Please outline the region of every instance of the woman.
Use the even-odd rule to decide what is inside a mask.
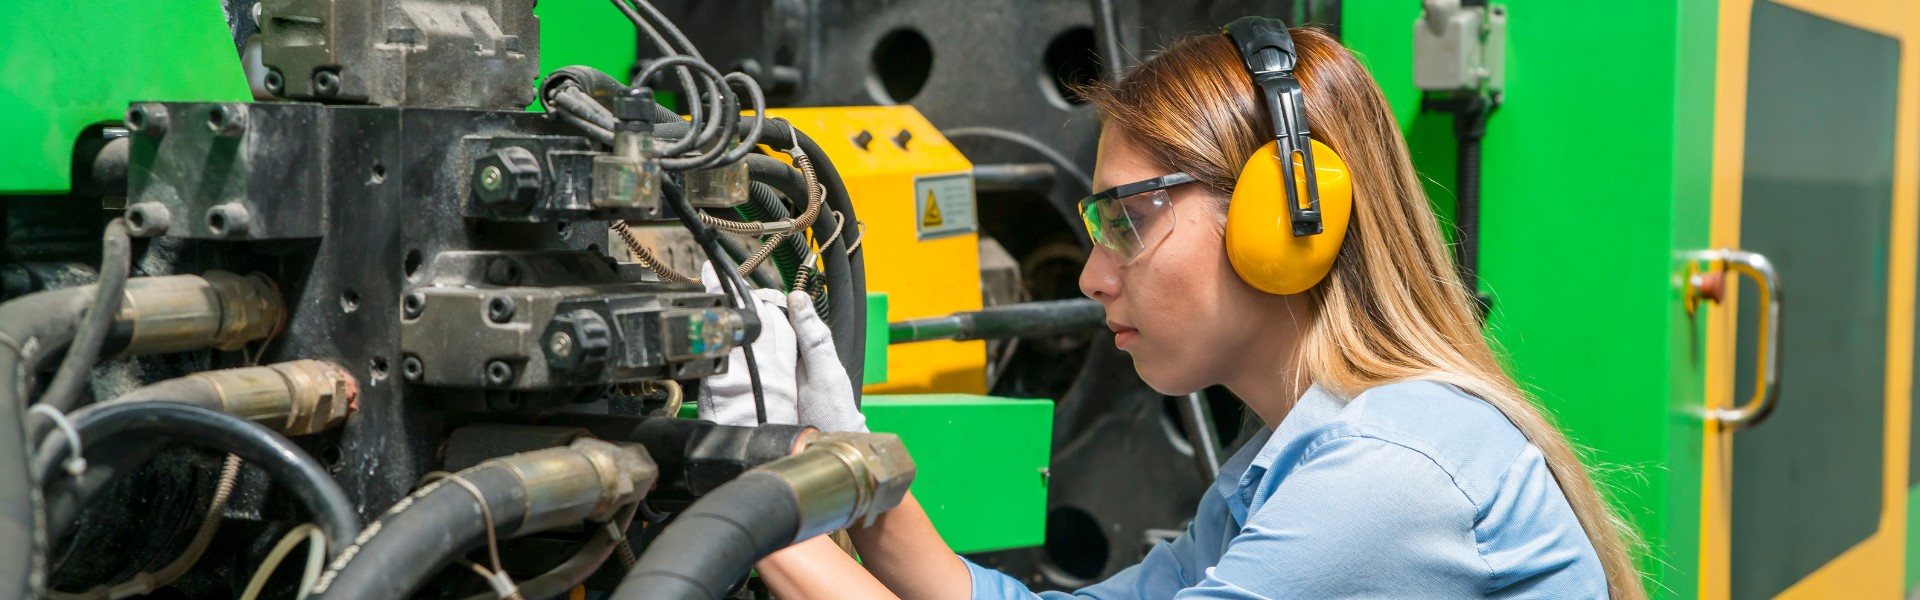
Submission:
[[[1099,246],[1079,279],[1082,291],[1105,305],[1117,345],[1131,355],[1142,378],[1159,392],[1175,396],[1216,384],[1228,386],[1268,426],[1225,466],[1184,536],[1154,548],[1141,564],[1077,593],[1096,598],[1455,597],[1643,598],[1645,592],[1628,553],[1628,530],[1611,515],[1567,441],[1521,393],[1480,334],[1473,306],[1455,273],[1395,121],[1375,82],[1351,54],[1323,31],[1291,29],[1305,113],[1323,163],[1343,158],[1352,189],[1351,217],[1327,275],[1302,293],[1273,295],[1248,284],[1229,258],[1224,226],[1243,163],[1275,138],[1267,99],[1229,36],[1201,35],[1178,42],[1138,67],[1121,83],[1085,92],[1105,119],[1095,179],[1101,189],[1183,173],[1193,180],[1164,179],[1131,198],[1095,198],[1089,225]],[[852,531],[865,571],[828,541],[810,540],[764,560],[759,570],[781,598],[1031,598],[1016,581],[953,556],[911,497],[871,527]]]

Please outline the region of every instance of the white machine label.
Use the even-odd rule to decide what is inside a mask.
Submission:
[[[916,228],[919,240],[923,241],[976,232],[978,227],[971,173],[942,174],[915,177]]]

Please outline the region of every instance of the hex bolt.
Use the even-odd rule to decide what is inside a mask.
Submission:
[[[263,78],[263,84],[266,90],[270,93],[277,96],[284,94],[285,83],[283,74],[277,69],[270,68]]]
[[[506,323],[511,321],[516,311],[516,304],[511,298],[504,296],[495,296],[488,300],[487,313],[489,320],[495,323]]]
[[[248,211],[241,203],[227,203],[209,209],[207,216],[207,223],[211,232],[222,237],[237,237],[245,235],[250,227],[250,217]]]
[[[482,169],[480,176],[481,187],[488,191],[495,191],[499,189],[502,177],[502,173],[500,167],[496,165],[491,165]]]
[[[495,360],[490,362],[486,366],[486,379],[488,384],[498,386],[510,384],[514,376],[514,369],[504,361]]]
[[[863,129],[850,139],[859,148],[863,150],[867,150],[874,137],[871,132]]]
[[[162,136],[166,132],[168,121],[168,115],[164,105],[149,103],[131,105],[126,113],[125,121],[129,130],[135,134],[155,137]]]
[[[323,97],[331,97],[337,95],[340,91],[341,82],[338,73],[328,70],[315,71],[312,76],[313,86],[316,94]]]
[[[409,355],[403,359],[402,368],[402,374],[405,379],[409,381],[420,381],[424,374],[424,369],[423,364],[417,356]]]
[[[156,237],[164,234],[171,226],[171,212],[164,204],[154,201],[138,202],[127,209],[125,219],[130,235],[137,237]]]
[[[563,331],[556,332],[550,337],[548,349],[551,353],[557,357],[565,358],[572,354],[573,346],[573,340],[572,336]]]
[[[406,294],[403,298],[402,306],[404,319],[418,319],[423,313],[426,301],[426,297],[422,292],[416,291]]]
[[[237,104],[220,104],[212,107],[209,111],[207,121],[208,127],[217,137],[239,137],[246,131],[247,111],[245,106]]]
[[[902,149],[907,149],[908,144],[913,138],[912,134],[907,129],[901,129],[896,135],[891,138],[895,145]]]

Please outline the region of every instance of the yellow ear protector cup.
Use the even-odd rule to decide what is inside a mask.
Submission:
[[[1268,142],[1245,163],[1233,191],[1225,231],[1225,245],[1231,265],[1242,279],[1260,291],[1275,294],[1293,294],[1305,292],[1327,276],[1341,247],[1352,210],[1352,183],[1343,160],[1332,150],[1316,140],[1310,142],[1314,156],[1318,194],[1324,231],[1315,235],[1295,236],[1285,194],[1280,185],[1284,181],[1276,142]],[[1292,178],[1303,191],[1308,185],[1303,160],[1293,159]]]
[[[1297,294],[1312,288],[1327,276],[1343,242],[1352,208],[1351,181],[1343,160],[1328,147],[1311,138],[1302,88],[1294,73],[1298,58],[1286,25],[1277,19],[1245,16],[1226,25],[1222,32],[1234,43],[1251,78],[1263,95],[1276,139],[1260,148],[1244,165],[1233,191],[1226,228],[1225,243],[1230,262],[1240,277],[1254,288],[1273,294]]]

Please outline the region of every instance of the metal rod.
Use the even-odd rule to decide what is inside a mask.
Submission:
[[[1180,404],[1180,417],[1193,451],[1196,462],[1208,482],[1218,480],[1221,462],[1219,457],[1220,447],[1215,435],[1214,424],[1210,406],[1205,397],[1203,391],[1196,391],[1176,399]]]
[[[974,165],[974,180],[977,191],[986,192],[1021,191],[1035,191],[1044,192],[1052,188],[1057,178],[1057,170],[1052,165],[1043,163],[999,163]]]
[[[1104,306],[1088,298],[1014,304],[943,316],[897,322],[889,324],[889,344],[895,344],[937,340],[951,340],[960,341],[1028,337],[1093,329],[1104,323]]]

